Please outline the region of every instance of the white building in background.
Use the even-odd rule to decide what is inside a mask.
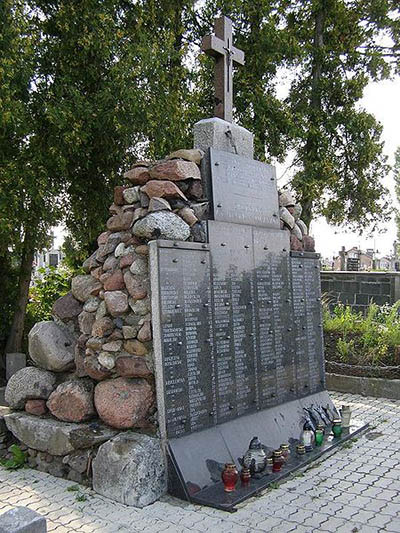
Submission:
[[[54,247],[54,241],[55,239],[53,231],[51,234],[51,247],[47,249],[45,248],[39,251],[36,251],[34,256],[32,281],[34,281],[34,279],[43,275],[38,271],[43,268],[48,269],[49,267],[53,267],[57,268],[60,264],[64,257],[64,255],[60,249]]]
[[[41,268],[58,267],[61,262],[63,258],[62,250],[58,249],[52,248],[50,249],[46,249],[39,251],[35,252],[34,265],[34,272],[36,273]]]

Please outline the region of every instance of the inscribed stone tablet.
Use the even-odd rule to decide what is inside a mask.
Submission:
[[[275,176],[275,168],[267,164],[225,152],[210,149],[210,166],[213,213],[215,221],[227,222],[273,228],[280,228],[277,188]]]
[[[159,247],[159,272],[160,315],[165,401],[165,418],[168,437],[177,437],[214,425],[215,387],[213,376],[213,355],[211,345],[211,306],[210,254],[198,245],[193,244],[193,249],[187,248]]]
[[[254,286],[253,271],[254,266],[253,251],[252,228],[248,226],[233,226],[229,224],[217,222],[209,222],[209,232],[212,263],[213,311],[213,320],[216,375],[217,423],[222,423],[257,409],[257,382],[255,360]]]

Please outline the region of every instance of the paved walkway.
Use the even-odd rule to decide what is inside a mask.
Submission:
[[[242,533],[261,532],[284,533],[291,531],[298,533],[322,532],[355,533],[400,532],[400,401],[366,398],[353,395],[332,394],[336,404],[346,403],[351,405],[355,416],[370,422],[371,426],[369,433],[303,473],[258,497],[241,504],[238,512],[231,514],[209,508],[193,505],[168,497],[142,510],[116,503],[106,499],[83,487],[76,491],[67,490],[78,487],[72,483],[32,470],[7,471],[0,467],[0,513],[18,505],[26,506],[47,517],[48,531],[60,533],[79,532],[122,532],[126,533],[143,532],[149,533],[166,532],[223,532]]]

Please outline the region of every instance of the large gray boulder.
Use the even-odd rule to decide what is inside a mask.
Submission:
[[[154,502],[166,493],[167,485],[165,468],[159,439],[132,432],[124,432],[100,446],[97,455],[92,464],[93,472],[93,489],[98,493],[106,497],[124,504],[141,508]]]
[[[184,241],[188,239],[190,235],[190,226],[177,215],[168,211],[159,211],[150,213],[145,217],[137,221],[134,225],[132,230],[135,235],[139,237],[148,239],[155,238],[174,240],[180,240]]]
[[[47,400],[56,387],[56,376],[51,372],[34,367],[26,367],[15,373],[9,380],[6,387],[5,396],[6,401],[11,408],[16,409],[23,409],[27,400],[34,399],[40,399]]]
[[[69,454],[75,450],[88,448],[100,444],[116,435],[117,432],[106,426],[99,424],[93,425],[64,422],[48,418],[41,418],[22,412],[14,412],[4,416],[4,420],[8,429],[14,436],[28,447],[57,456],[63,456]]]
[[[52,321],[44,321],[36,324],[29,333],[29,353],[33,361],[42,368],[56,372],[62,372],[74,368],[74,352],[76,341],[75,336],[65,328],[61,327]]]
[[[26,507],[19,506],[0,515],[0,533],[47,533],[46,518],[37,513],[37,512]]]

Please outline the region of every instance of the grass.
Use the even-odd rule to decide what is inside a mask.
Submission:
[[[378,366],[395,366],[400,365],[400,301],[391,306],[387,305],[381,306],[371,303],[365,316],[361,313],[353,312],[350,307],[342,304],[337,305],[330,311],[325,299],[323,311],[324,330],[327,348],[327,359],[350,364]]]
[[[76,492],[75,499],[78,502],[84,502],[88,500],[88,498],[86,494],[82,492],[81,491],[81,487],[78,485],[72,485],[66,488],[66,490],[69,492]]]
[[[26,453],[22,451],[18,445],[14,444],[10,446],[9,450],[13,456],[9,459],[4,459],[0,460],[0,465],[9,470],[14,470],[19,469],[24,467],[26,462]]]

